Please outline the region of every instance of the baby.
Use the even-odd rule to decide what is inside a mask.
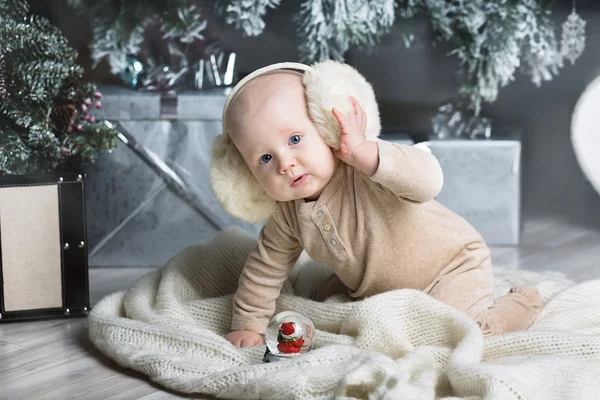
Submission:
[[[231,331],[225,338],[237,347],[263,344],[266,328],[283,284],[303,249],[316,261],[330,265],[336,275],[316,289],[313,298],[320,301],[335,293],[344,292],[357,299],[396,289],[407,288],[420,290],[465,313],[477,322],[486,336],[525,329],[535,320],[543,305],[540,293],[533,287],[514,287],[509,293],[495,300],[490,251],[481,236],[469,223],[434,200],[442,188],[443,174],[437,159],[430,153],[412,146],[366,139],[367,116],[355,97],[348,97],[351,112],[341,112],[337,106],[330,110],[339,125],[339,147],[332,148],[324,140],[309,113],[302,73],[285,69],[274,69],[253,77],[230,95],[224,116],[227,133],[253,176],[269,198],[275,201],[274,210],[259,234],[257,247],[249,256],[244,266],[234,298]]]

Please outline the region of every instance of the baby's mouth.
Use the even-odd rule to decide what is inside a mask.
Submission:
[[[303,183],[305,179],[307,176],[307,174],[303,174],[294,179],[291,184],[292,187],[296,186]]]

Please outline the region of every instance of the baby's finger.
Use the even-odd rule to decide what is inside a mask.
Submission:
[[[349,96],[350,102],[352,106],[353,114],[358,116],[359,114],[360,116],[360,106],[358,102],[353,96]]]
[[[355,115],[356,113],[354,98],[352,96],[348,96],[348,100],[351,106],[351,110],[348,112],[348,116]]]
[[[243,338],[241,342],[241,347],[245,347],[254,346],[255,344],[255,340],[251,338]]]
[[[364,129],[366,118],[366,114],[358,102],[355,98],[353,98],[355,106],[356,114],[356,119],[359,125],[363,127]]]
[[[338,121],[338,122],[340,125],[340,127],[344,125],[345,125],[347,119],[346,118],[342,113],[335,108],[334,109],[333,107],[332,112]]]
[[[354,108],[358,119],[360,120],[364,119],[365,115],[364,111],[361,106],[355,98],[353,98],[354,102]]]
[[[363,110],[362,113],[362,125],[361,125],[363,133],[366,129],[367,123],[367,116],[365,112]]]

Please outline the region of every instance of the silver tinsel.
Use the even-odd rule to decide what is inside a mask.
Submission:
[[[492,119],[485,117],[476,115],[463,104],[457,103],[450,101],[439,106],[438,111],[431,119],[433,133],[439,139],[458,139],[462,138],[475,139],[491,139]]]
[[[585,29],[586,23],[577,13],[574,6],[572,11],[565,22],[562,25],[562,29],[561,52],[563,56],[570,61],[572,65],[576,62],[574,61],[581,56],[585,48]]]
[[[208,56],[198,61],[194,69],[194,76],[193,87],[200,90],[222,86],[230,86],[235,83],[235,77],[237,66],[237,54],[230,49],[215,48]]]

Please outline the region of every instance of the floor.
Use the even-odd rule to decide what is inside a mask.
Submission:
[[[100,354],[87,339],[87,322],[85,318],[4,324],[0,328],[0,399],[120,399],[153,399],[206,398],[202,397],[186,397],[171,393],[152,383],[136,372],[124,370]],[[600,225],[566,224],[561,219],[529,217],[525,220],[521,246],[515,247],[493,247],[492,251],[495,264],[515,268],[562,271],[576,281],[600,278]],[[93,305],[105,295],[131,286],[137,278],[147,273],[149,269],[115,269],[91,269],[90,274],[91,301]]]

